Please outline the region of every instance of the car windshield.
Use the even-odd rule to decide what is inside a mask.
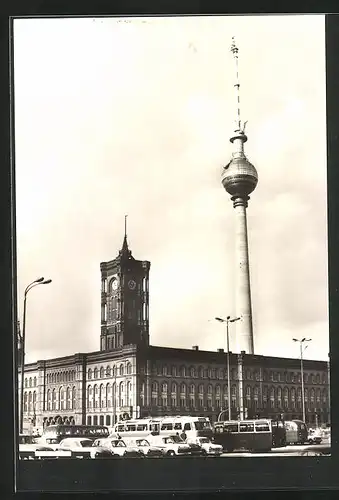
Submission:
[[[150,446],[149,442],[147,440],[143,439],[139,440],[137,440],[136,443],[138,446]]]
[[[194,424],[196,430],[202,430],[211,429],[211,427],[210,422],[206,421],[195,421]]]
[[[125,445],[124,441],[120,440],[114,440],[112,441],[111,442],[112,446],[115,447],[126,447],[126,443]]]
[[[165,438],[165,443],[178,443],[182,442],[182,441],[179,436],[178,436],[174,435],[176,436],[171,436],[167,438]]]
[[[80,445],[83,447],[91,447],[93,443],[92,440],[88,439],[84,439],[80,441]]]

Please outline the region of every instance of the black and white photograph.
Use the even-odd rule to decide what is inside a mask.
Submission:
[[[20,18],[13,21],[13,56],[17,318],[17,451],[19,460],[81,459],[148,460],[215,460],[227,462],[233,458],[323,457],[331,455],[331,425],[328,282],[325,15],[222,16]]]

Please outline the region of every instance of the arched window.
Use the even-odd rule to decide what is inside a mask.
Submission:
[[[158,392],[158,384],[157,382],[153,382],[152,385],[152,392]]]
[[[255,386],[253,391],[254,399],[257,400],[258,400],[259,396],[259,387],[257,386]]]
[[[33,380],[33,386],[36,387],[37,385],[37,377],[35,376]]]
[[[104,369],[102,366],[100,369],[100,379],[104,378]]]
[[[247,370],[246,373],[246,378],[247,380],[251,380],[252,378],[252,374],[250,370]]]
[[[182,383],[180,387],[180,392],[182,395],[186,395],[186,384]]]
[[[59,392],[59,408],[60,410],[64,410],[65,408],[64,388],[62,387],[60,387]]]
[[[77,387],[73,386],[72,391],[72,400],[71,409],[76,409],[76,388]]]
[[[208,396],[212,396],[212,386],[210,383],[208,386],[208,391],[207,389]]]
[[[98,386],[95,384],[93,388],[93,407],[96,408],[98,407]]]
[[[306,387],[304,390],[304,397],[306,403],[308,400],[308,390]]]
[[[177,367],[174,365],[173,365],[171,370],[172,372],[172,376],[177,376]]]
[[[89,410],[92,406],[92,389],[90,385],[87,388],[87,408],[89,408]]]
[[[322,402],[325,403],[327,402],[327,394],[326,389],[323,389],[322,394]]]
[[[231,388],[231,393],[232,397],[236,397],[236,385],[232,385]]]
[[[130,381],[128,381],[127,384],[127,393],[126,397],[128,406],[132,406],[132,385]]]
[[[237,370],[234,368],[232,368],[231,372],[231,376],[232,380],[237,380]]]
[[[51,411],[51,391],[49,388],[47,391],[47,410],[50,411]]]
[[[52,392],[52,411],[55,410],[56,410],[56,389],[54,388]]]
[[[167,365],[164,365],[163,368],[163,372],[162,372],[164,376],[167,376],[168,374],[168,369]]]
[[[33,410],[32,401],[32,392],[30,391],[28,395],[28,411],[30,414]]]
[[[107,366],[106,369],[106,377],[110,377],[111,375],[111,370],[110,366]]]
[[[165,383],[162,383],[162,387],[161,390],[162,388],[162,393],[167,393],[168,389],[168,385],[167,382],[163,382]]]
[[[88,379],[92,379],[92,370],[90,367],[88,370]]]
[[[93,373],[94,375],[94,379],[97,379],[98,377],[98,370],[95,366]]]
[[[315,389],[313,388],[311,388],[310,393],[310,402],[313,407],[315,403]]]
[[[28,398],[27,393],[24,393],[24,412],[27,412],[28,410]]]
[[[111,403],[112,403],[111,398],[111,386],[108,382],[106,385],[105,391],[106,407],[110,407],[112,406]]]
[[[26,377],[24,383],[25,384],[25,388],[29,387],[28,386],[28,381]]]
[[[316,390],[316,399],[317,403],[320,403],[321,399],[321,392],[319,388]]]
[[[202,366],[199,366],[198,370],[198,374],[199,378],[204,378],[204,370]]]
[[[278,387],[277,390],[277,399],[280,400],[282,399],[282,391],[281,387]]]
[[[99,406],[100,408],[105,407],[105,392],[104,385],[102,384],[100,384],[99,391]]]
[[[111,424],[111,420],[110,415],[106,415],[106,420],[105,424],[106,426],[110,426]]]
[[[91,416],[87,416],[87,425],[90,425],[88,426],[92,425],[92,417]]]
[[[195,369],[192,365],[190,368],[190,377],[194,378],[196,376],[195,371]]]
[[[115,365],[113,365],[112,368],[112,377],[115,377],[117,374],[117,370]]]
[[[120,382],[119,387],[119,405],[120,407],[124,406],[124,391],[123,382]]]
[[[275,399],[275,391],[274,387],[271,387],[270,392],[270,399],[273,400]]]
[[[195,392],[195,386],[196,385],[192,384],[190,386],[190,394],[193,394],[194,396]]]
[[[31,389],[32,385],[32,379],[33,378],[29,377],[29,386]]]
[[[176,383],[172,383],[171,390],[171,391],[173,394],[175,393],[176,395],[177,391],[177,385]]]
[[[187,376],[186,375],[186,368],[183,364],[180,369],[180,375],[183,377]]]
[[[71,392],[69,387],[67,387],[66,392],[66,409],[69,410],[71,405]]]
[[[251,399],[251,386],[248,385],[246,388],[246,399],[249,400]]]
[[[122,376],[124,375],[124,368],[123,364],[120,364],[119,371],[119,375]]]
[[[127,373],[129,376],[132,372],[132,365],[129,361],[127,364]]]
[[[316,376],[316,383],[319,384],[320,384],[320,376],[319,372]]]

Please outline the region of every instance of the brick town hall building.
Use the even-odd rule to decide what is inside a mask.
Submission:
[[[137,260],[132,255],[125,236],[122,248],[115,260],[100,263],[101,277],[101,322],[100,351],[74,354],[69,356],[39,361],[25,365],[24,396],[24,428],[39,427],[53,423],[69,422],[81,424],[103,424],[109,426],[119,418],[183,414],[206,415],[214,422],[221,410],[228,408],[228,395],[227,384],[231,383],[231,403],[233,418],[253,417],[257,414],[270,417],[283,413],[286,418],[302,418],[300,359],[291,359],[248,354],[244,352],[230,354],[230,381],[227,380],[226,355],[223,349],[213,351],[201,351],[197,345],[190,349],[169,348],[150,345],[149,332],[149,280],[150,262]],[[310,423],[323,423],[329,421],[329,371],[327,362],[304,360],[304,385],[306,420]]]

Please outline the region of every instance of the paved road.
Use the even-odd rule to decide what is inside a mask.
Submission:
[[[226,457],[230,458],[235,457],[260,457],[271,456],[269,457],[276,456],[294,456],[299,455],[300,452],[305,452],[310,448],[315,451],[318,449],[320,453],[322,450],[322,445],[329,445],[328,439],[326,442],[322,442],[322,444],[318,446],[319,445],[291,445],[283,447],[277,448],[272,448],[271,452],[259,453],[244,451],[238,451],[230,453],[223,453],[220,457]]]

